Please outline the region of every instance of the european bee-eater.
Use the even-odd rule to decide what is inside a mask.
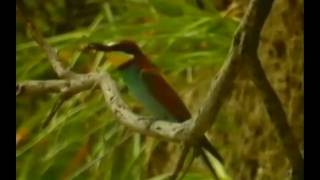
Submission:
[[[132,56],[131,58],[113,63],[119,71],[122,78],[129,90],[145,107],[148,110],[156,117],[165,119],[172,121],[182,122],[191,118],[190,112],[174,90],[165,80],[161,74],[159,69],[152,63],[135,42],[127,40],[125,40],[111,46],[93,43],[87,46],[85,50],[95,50],[107,52],[118,51],[126,53]],[[203,137],[198,141],[199,143],[192,146],[199,152],[206,164],[211,169],[209,170],[214,171],[205,154],[204,149],[210,153],[221,162],[223,161],[221,156],[216,149],[207,139],[204,134]]]

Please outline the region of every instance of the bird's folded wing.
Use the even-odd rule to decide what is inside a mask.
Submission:
[[[190,118],[191,117],[190,113],[184,103],[173,89],[165,80],[161,75],[156,69],[151,68],[149,69],[145,69],[141,71],[141,75],[144,81],[146,82],[147,86],[152,94],[157,100],[158,102],[164,106],[167,110],[177,121],[181,122],[186,120]]]

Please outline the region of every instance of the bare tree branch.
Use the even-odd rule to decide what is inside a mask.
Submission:
[[[217,78],[213,78],[210,91],[208,97],[200,110],[195,122],[192,134],[197,137],[199,137],[206,131],[210,128],[215,119],[219,110],[223,103],[225,98],[230,95],[236,75],[243,69],[248,58],[252,58],[246,54],[249,47],[254,47],[249,49],[256,52],[259,42],[260,32],[263,25],[271,8],[273,0],[252,0],[246,13],[241,23],[236,32],[234,37],[232,46],[227,60],[221,69]]]
[[[49,93],[76,93],[85,90],[87,90],[96,84],[98,84],[100,77],[101,76],[95,73],[89,73],[91,74],[87,74],[79,75],[75,78],[63,80],[33,80],[22,82],[16,84],[16,96],[26,94],[33,94],[37,95]]]
[[[56,73],[57,73],[58,77],[65,78],[65,77],[76,76],[76,73],[70,71],[64,68],[62,64],[59,60],[59,58],[56,49],[49,45],[42,35],[37,29],[35,25],[27,18],[24,7],[25,7],[23,1],[17,1],[16,11],[17,11],[19,18],[23,20],[26,24],[28,29],[30,29],[31,35],[32,33],[33,38],[39,46],[40,48],[44,49],[53,68]]]
[[[28,80],[30,81],[21,82],[16,84],[16,96],[26,94],[38,94],[57,93],[62,92],[62,89],[67,87],[68,83],[68,81],[66,80],[38,80],[40,81],[32,80]]]
[[[33,36],[34,40],[38,43],[39,47],[43,48],[46,52],[48,56],[48,58],[55,72],[57,73],[58,77],[63,77],[61,78],[68,77],[75,73],[73,73],[65,69],[62,64],[59,60],[58,53],[57,55],[57,50],[55,49],[46,42],[42,36],[37,30],[35,26],[30,22],[27,22],[28,27],[30,28]]]
[[[170,122],[164,119],[163,120],[150,117],[140,116],[133,113],[125,102],[123,101],[115,83],[107,72],[101,77],[100,86],[102,91],[104,95],[106,103],[107,103],[112,111],[122,123],[131,128],[141,133],[154,136],[173,141],[183,141],[187,139],[189,135],[190,130],[189,129],[191,124],[191,120],[186,121],[183,123],[178,123]]]
[[[253,57],[250,63],[252,73],[253,81],[259,90],[263,98],[265,106],[269,115],[271,121],[276,129],[277,133],[281,140],[285,151],[292,166],[292,176],[294,180],[299,180],[303,179],[304,173],[304,164],[301,152],[299,150],[299,146],[293,134],[290,126],[288,123],[287,117],[279,99],[276,93],[269,82],[264,72],[259,60],[257,56],[253,56]]]

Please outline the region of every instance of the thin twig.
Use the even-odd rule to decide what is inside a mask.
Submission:
[[[178,162],[174,171],[171,177],[170,176],[170,180],[176,180],[178,177],[179,173],[183,168],[184,163],[186,159],[187,155],[191,148],[189,147],[191,146],[185,145],[185,147],[184,147],[178,160]]]
[[[178,180],[183,180],[184,176],[186,175],[190,168],[192,164],[196,157],[196,153],[195,149],[193,149],[190,161],[186,163],[188,164],[186,165],[185,169],[182,174]]]
[[[56,114],[61,108],[66,101],[74,95],[74,94],[67,93],[64,93],[60,94],[50,111],[47,117],[43,122],[41,126],[41,129],[43,129],[47,127],[51,122]]]

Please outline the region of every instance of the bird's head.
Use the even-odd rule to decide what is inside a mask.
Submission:
[[[138,58],[135,58],[140,55],[143,55],[143,53],[140,49],[138,45],[134,42],[129,40],[124,40],[112,45],[106,45],[95,43],[90,44],[84,49],[87,50],[93,50],[107,52],[119,52],[123,53],[122,56],[120,56],[116,58],[111,58],[108,60],[110,64],[116,68],[118,68],[132,61]]]

